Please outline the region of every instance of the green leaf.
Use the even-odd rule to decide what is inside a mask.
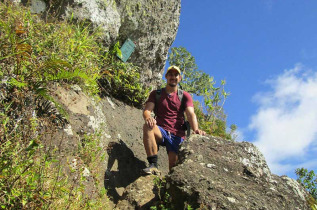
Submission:
[[[40,145],[35,141],[37,140],[31,140],[31,143],[30,141],[28,148],[27,146],[26,151],[29,151],[33,149],[38,147]]]
[[[14,78],[11,78],[9,82],[8,81],[9,84],[18,88],[22,88],[27,86],[27,83],[18,81]]]

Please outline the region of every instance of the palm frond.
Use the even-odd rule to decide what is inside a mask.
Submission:
[[[68,120],[59,112],[54,103],[50,100],[48,100],[40,96],[39,95],[36,99],[36,106],[35,111],[36,109],[36,115],[39,117],[48,117],[52,122],[58,126],[63,127],[67,124],[68,124]]]

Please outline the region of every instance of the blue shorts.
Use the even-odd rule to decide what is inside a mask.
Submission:
[[[163,146],[167,146],[166,147],[167,152],[172,151],[178,154],[180,144],[184,141],[184,139],[169,132],[165,130],[159,126],[158,127],[161,132],[163,137],[162,141],[159,145]]]

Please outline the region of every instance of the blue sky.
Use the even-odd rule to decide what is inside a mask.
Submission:
[[[219,85],[223,78],[227,82],[225,89],[231,94],[227,100],[224,107],[227,115],[227,125],[236,124],[238,128],[239,140],[253,142],[264,155],[272,172],[279,175],[287,175],[295,179],[295,168],[302,167],[317,171],[317,33],[317,0],[256,0],[226,0],[182,0],[181,9],[180,24],[177,35],[172,47],[184,47],[195,57],[199,70],[203,70],[215,78]]]

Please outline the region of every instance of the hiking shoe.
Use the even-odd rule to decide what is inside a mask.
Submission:
[[[151,175],[151,174],[155,175],[159,175],[160,173],[157,167],[153,164],[153,163],[149,165],[149,167],[143,169],[143,172],[147,175]]]

